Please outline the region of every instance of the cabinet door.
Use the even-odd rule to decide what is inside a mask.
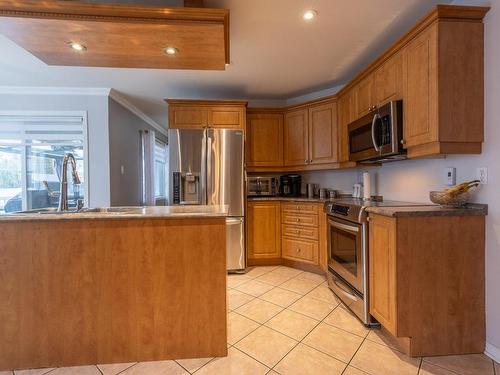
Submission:
[[[270,201],[256,201],[247,203],[247,255],[248,259],[258,259],[281,258],[281,234],[280,211],[280,202]]]
[[[208,107],[208,127],[218,128],[239,129],[244,129],[245,125],[245,109],[237,106],[233,107],[227,106],[228,107],[220,106],[215,107]]]
[[[307,109],[300,109],[302,110],[297,110],[286,113],[285,117],[284,132],[284,162],[285,166],[300,166],[307,165],[309,160],[308,145],[308,114]]]
[[[437,26],[435,25],[426,30],[406,46],[403,52],[404,63],[403,68],[404,83],[403,134],[405,147],[416,146],[438,140],[437,115]]]
[[[370,313],[388,330],[396,336],[397,318],[397,314],[396,305],[397,301],[396,282],[396,219],[377,215],[370,215],[369,228],[369,279],[370,301]]]
[[[169,128],[173,129],[180,128],[202,128],[207,126],[207,110],[205,107],[195,106],[186,106],[171,105],[169,108]]]
[[[351,90],[340,97],[338,101],[338,149],[339,153],[338,162],[345,162],[349,161],[349,153],[348,130],[348,124],[353,121],[354,105],[354,96]]]
[[[401,99],[403,94],[403,54],[399,52],[382,64],[383,65],[374,72],[375,105],[380,106],[390,101]]]
[[[309,141],[309,154],[310,164],[321,164],[337,162],[338,158],[337,151],[337,135],[338,131],[337,126],[337,104],[335,103],[322,104],[324,105],[313,106],[309,108],[309,131],[308,135]]]
[[[247,127],[246,162],[247,166],[283,166],[283,114],[249,114],[247,117]]]
[[[373,75],[369,75],[369,76],[362,80],[354,89],[355,93],[356,109],[356,117],[354,120],[361,117],[366,114],[370,112],[373,105],[375,105],[374,94],[374,82]]]

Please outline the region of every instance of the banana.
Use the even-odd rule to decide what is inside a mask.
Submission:
[[[465,182],[458,185],[452,188],[445,190],[446,193],[452,196],[467,192],[470,189],[479,185],[480,180],[473,180],[471,181]]]

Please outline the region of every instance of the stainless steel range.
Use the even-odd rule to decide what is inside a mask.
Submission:
[[[365,201],[361,199],[347,198],[341,198],[332,202],[325,203],[324,209],[328,216],[328,271],[327,275],[329,287],[355,314],[365,325],[370,326],[379,325],[369,313],[368,263],[368,224],[366,208],[374,206],[399,207],[406,206],[421,206],[425,204],[393,201]]]

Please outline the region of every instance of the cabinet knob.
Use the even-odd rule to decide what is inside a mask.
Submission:
[[[297,235],[301,233],[300,232],[299,230],[296,230],[296,233]]]
[[[298,206],[296,206],[296,210],[299,210],[301,208]]]
[[[308,159],[305,159],[304,162],[306,164],[308,164]]]
[[[401,144],[405,145],[407,143],[406,140],[402,139],[401,142]]]
[[[301,249],[299,248],[297,248],[296,251],[298,253],[300,253]]]
[[[311,159],[309,159],[309,163],[312,163],[314,161]]]
[[[298,218],[297,217],[296,222],[300,222],[300,219]]]

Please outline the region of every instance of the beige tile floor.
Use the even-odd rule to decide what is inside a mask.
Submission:
[[[329,290],[323,277],[310,273],[280,266],[276,267],[254,267],[244,275],[228,275],[228,356],[223,358],[212,358],[89,366],[7,372],[0,372],[0,375],[118,375],[182,375],[186,374],[209,375],[305,375],[309,374],[377,375],[500,375],[500,366],[484,355],[474,355],[416,358],[410,358],[394,348],[390,338],[384,337],[379,330],[370,330],[363,326],[336,298]]]

